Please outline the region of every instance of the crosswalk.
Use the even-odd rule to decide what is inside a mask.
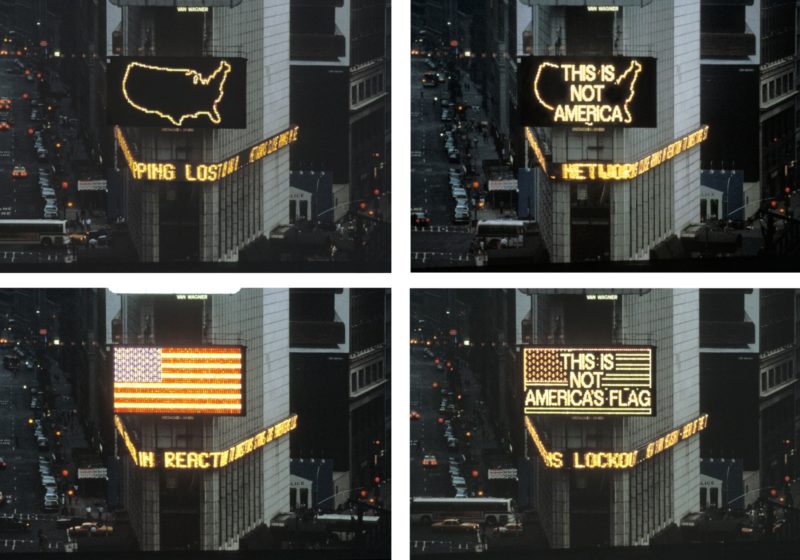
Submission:
[[[64,252],[56,253],[51,252],[25,251],[15,251],[4,251],[0,252],[0,262],[4,262],[13,263],[17,262],[36,263],[52,263],[71,262],[72,258],[70,254]]]
[[[444,233],[472,233],[473,231],[472,227],[468,225],[447,225],[445,226],[435,226],[423,227],[415,226],[411,229],[415,232]]]
[[[423,264],[431,260],[438,260],[445,259],[454,262],[466,263],[474,261],[474,257],[468,253],[459,253],[461,254],[445,252],[420,252],[412,252],[412,260],[419,261]]]
[[[30,550],[30,547],[34,546],[38,547],[37,541],[30,539],[0,539],[0,547],[9,550],[14,551],[20,548]],[[66,542],[47,542],[43,547],[44,549],[52,551],[64,551]]]
[[[459,551],[466,551],[475,552],[479,545],[475,543],[465,542],[439,541],[431,540],[411,540],[412,550],[419,552],[425,552],[448,551],[452,552]]]
[[[22,520],[39,521],[54,521],[59,518],[57,513],[0,513],[0,518],[14,518]]]

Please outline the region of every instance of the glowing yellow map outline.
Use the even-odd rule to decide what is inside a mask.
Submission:
[[[130,63],[127,67],[122,82],[122,91],[127,103],[136,109],[144,113],[158,116],[169,121],[179,128],[185,120],[206,115],[213,124],[220,124],[222,119],[217,109],[225,94],[224,85],[233,67],[223,59],[211,75],[205,78],[198,71],[188,68],[173,68],[156,66],[137,62]],[[173,116],[160,111],[146,108],[137,104],[131,99],[127,90],[127,83],[131,69],[137,67],[159,71],[180,73],[192,77],[193,85],[201,85],[206,86],[214,80],[220,72],[225,72],[219,86],[219,94],[212,106],[212,111],[198,111],[192,114],[182,116],[176,120]]]
[[[630,65],[622,75],[620,75],[614,83],[619,86],[629,74],[632,70],[635,72],[630,88],[630,94],[623,105],[624,112],[626,113],[627,117],[623,122],[628,125],[633,119],[628,107],[633,100],[636,94],[635,86],[643,67],[637,60],[632,60]],[[538,68],[533,84],[533,90],[537,99],[542,106],[551,111],[556,111],[555,107],[547,104],[541,96],[538,87],[543,69],[549,67],[559,69],[561,66],[550,62],[543,62]],[[592,126],[596,123],[584,122],[588,126]]]

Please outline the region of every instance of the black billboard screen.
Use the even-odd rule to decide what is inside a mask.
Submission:
[[[518,96],[522,126],[615,127],[631,127],[652,128],[657,126],[656,112],[656,59],[648,57],[590,57],[559,56],[555,57],[525,57],[521,59],[518,72]]]
[[[110,57],[107,73],[108,124],[131,126],[148,126],[172,128],[246,128],[246,59],[209,57],[178,58],[156,57]]]

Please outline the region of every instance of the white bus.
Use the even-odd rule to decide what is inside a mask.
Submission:
[[[531,222],[516,220],[482,220],[478,222],[475,234],[477,241],[483,241],[485,249],[516,248],[523,247],[524,243],[524,235],[527,227]]]
[[[410,507],[411,522],[427,525],[444,519],[455,518],[463,522],[472,522],[485,523],[489,525],[503,525],[514,520],[515,507],[514,500],[510,498],[494,498],[490,497],[470,498],[423,497],[412,497]]]
[[[44,246],[68,244],[70,240],[66,220],[53,220],[39,219],[25,220],[8,219],[0,221],[0,244],[40,244]]]

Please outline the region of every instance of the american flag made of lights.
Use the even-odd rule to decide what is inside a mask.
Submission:
[[[526,348],[523,352],[524,378],[525,386],[546,385],[561,385],[566,386],[568,383],[568,372],[562,365],[560,353],[563,349],[559,348]]]
[[[193,414],[236,415],[242,414],[242,388],[243,348],[238,346],[176,347],[119,346],[114,348],[114,412],[133,414]]]

